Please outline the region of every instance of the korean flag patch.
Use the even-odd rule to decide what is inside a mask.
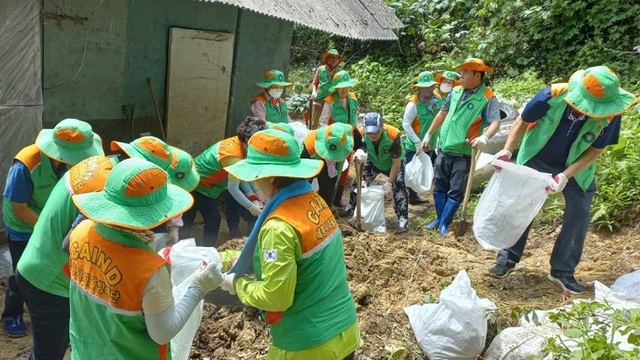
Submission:
[[[264,250],[264,261],[267,262],[273,262],[277,261],[278,250],[276,249],[267,249],[269,250]]]

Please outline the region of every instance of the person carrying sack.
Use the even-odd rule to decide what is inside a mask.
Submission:
[[[398,225],[396,229],[397,234],[408,232],[408,192],[405,181],[405,152],[399,130],[391,125],[385,124],[381,114],[373,112],[364,115],[364,127],[359,129],[364,139],[363,147],[357,150],[354,155],[354,164],[364,164],[363,177],[368,186],[381,172],[389,178],[383,186],[386,194],[393,193],[394,210],[398,220]],[[350,195],[349,205],[340,211],[340,217],[352,216],[357,202],[357,193],[353,191]],[[357,187],[355,181],[353,188]]]
[[[432,222],[425,225],[426,229],[438,231],[441,236],[445,236],[449,231],[449,227],[455,214],[463,200],[471,165],[471,157],[472,149],[480,151],[485,147],[489,139],[499,130],[501,118],[497,98],[491,89],[483,84],[485,73],[494,73],[492,69],[481,60],[476,58],[469,58],[457,67],[461,72],[461,86],[455,88],[445,100],[440,111],[436,116],[425,135],[422,142],[423,149],[427,151],[431,150],[431,139],[439,129],[438,154],[435,163],[433,196],[436,213],[436,219]]]
[[[406,154],[406,163],[410,162],[418,150],[422,148],[422,139],[426,133],[439,110],[441,106],[441,100],[434,95],[434,89],[437,84],[433,77],[432,72],[426,71],[420,73],[411,88],[418,91],[411,98],[407,104],[404,112],[402,126],[406,134],[405,144]],[[427,153],[431,159],[432,163],[435,163],[436,153],[437,132],[432,134],[430,143],[431,149]],[[421,204],[428,201],[420,197],[414,190],[409,188],[409,203],[413,205]]]
[[[582,294],[586,290],[574,277],[575,269],[579,263],[590,221],[590,211],[592,199],[596,191],[595,176],[596,161],[607,146],[617,144],[619,139],[622,114],[634,104],[636,97],[621,88],[616,74],[606,66],[597,66],[575,72],[567,83],[554,84],[541,90],[527,105],[510,129],[504,149],[495,154],[494,158],[509,161],[516,145],[521,142],[516,162],[541,172],[553,174],[556,184],[548,192],[564,194],[565,206],[562,227],[556,239],[550,259],[551,270],[547,278],[572,294]],[[510,248],[499,251],[495,265],[490,270],[490,274],[498,278],[506,278],[522,257],[531,226],[530,224],[516,244]]]
[[[349,289],[344,254],[342,233],[327,203],[312,189],[308,179],[318,174],[323,165],[322,161],[314,159],[301,159],[299,146],[296,140],[285,132],[270,129],[255,133],[249,141],[246,159],[224,168],[232,175],[244,181],[252,181],[268,201],[234,266],[225,274],[222,289],[238,296],[242,303],[261,310],[261,316],[269,326],[272,343],[266,356],[266,360],[302,360],[313,359],[334,360],[353,359],[360,340],[355,304]],[[256,275],[251,279],[247,274]]]
[[[74,195],[72,199],[77,207],[88,219],[79,223],[69,235],[66,249],[69,255],[68,268],[71,284],[69,292],[70,314],[70,338],[72,349],[72,359],[97,359],[108,358],[131,359],[154,359],[169,358],[171,353],[169,342],[181,329],[206,293],[218,287],[223,282],[218,263],[205,264],[196,273],[186,292],[178,303],[174,303],[170,274],[167,262],[150,247],[155,235],[150,229],[162,224],[186,211],[194,202],[188,191],[168,183],[168,174],[158,166],[140,158],[130,158],[119,163],[109,172],[103,191]]]

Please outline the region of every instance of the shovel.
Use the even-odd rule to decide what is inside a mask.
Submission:
[[[362,180],[363,164],[358,162],[356,164],[357,190],[357,194],[356,217],[356,228],[358,231],[362,231],[361,220],[361,198],[362,184]]]
[[[472,189],[475,170],[476,164],[478,157],[481,153],[474,149],[472,149],[471,160],[471,164],[462,207],[461,214],[461,219],[455,222],[452,227],[453,231],[455,237],[464,236],[466,233],[470,225],[466,218],[467,206],[469,201],[471,190]]]

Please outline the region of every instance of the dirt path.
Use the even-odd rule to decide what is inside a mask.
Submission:
[[[390,204],[387,205],[388,234],[355,233],[348,225],[342,225],[345,233],[345,251],[350,285],[357,307],[363,342],[357,353],[357,359],[387,359],[389,355],[384,346],[400,346],[406,349],[402,359],[424,359],[413,335],[403,308],[430,299],[437,298],[441,289],[450,283],[459,270],[466,269],[478,294],[491,300],[498,306],[498,325],[503,326],[511,322],[511,309],[554,308],[567,300],[557,286],[545,280],[549,269],[548,260],[558,228],[537,227],[532,232],[521,267],[505,280],[497,280],[487,275],[496,253],[482,250],[472,237],[457,239],[450,237],[441,238],[421,228],[431,210],[431,205],[411,207],[411,229],[408,234],[394,236],[395,222]],[[258,311],[240,306],[217,307],[206,303],[204,318],[193,345],[192,358],[203,359],[261,359],[270,345],[267,328],[258,318]],[[577,270],[577,277],[583,284],[598,280],[609,286],[619,276],[640,267],[640,229],[627,229],[615,234],[589,233],[582,262]],[[2,334],[0,338],[2,345],[1,359],[21,359],[30,349],[30,338],[11,339]],[[234,240],[223,246],[240,248],[242,240]],[[6,277],[0,280],[0,295],[4,296]],[[490,336],[496,333],[496,325],[490,325]],[[593,297],[592,288],[586,296]]]

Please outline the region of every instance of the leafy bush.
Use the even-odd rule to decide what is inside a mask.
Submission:
[[[545,83],[541,80],[533,70],[526,70],[520,75],[512,77],[503,77],[499,78],[492,83],[492,88],[500,101],[504,101],[509,103],[517,109],[521,107],[524,103],[543,88],[545,87]]]

